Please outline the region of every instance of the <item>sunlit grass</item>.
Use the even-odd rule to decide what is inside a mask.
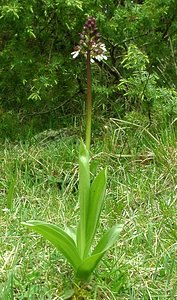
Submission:
[[[116,223],[125,223],[123,232],[119,240],[96,270],[90,284],[82,288],[76,287],[78,294],[86,299],[175,299],[177,295],[177,286],[176,282],[177,270],[175,259],[177,247],[177,199],[176,156],[175,135],[172,128],[158,135],[153,133],[154,138],[147,133],[142,134],[142,130],[136,130],[129,123],[129,129],[125,124],[119,128],[115,123],[108,123],[107,132],[92,145],[91,172],[95,174],[98,166],[108,165],[108,182],[107,195],[101,221],[99,236],[107,228]],[[30,232],[21,225],[21,221],[37,218],[61,225],[66,224],[71,225],[76,223],[77,214],[78,154],[78,138],[68,136],[51,141],[11,144],[9,142],[2,145],[0,153],[1,168],[0,187],[0,224],[1,228],[0,239],[1,243],[0,252],[0,299],[63,299],[59,296],[66,289],[74,285],[74,277],[72,271],[60,253],[55,251],[53,247],[39,236]],[[14,174],[17,169],[17,178],[11,200],[12,207],[11,211],[7,209],[10,178]],[[130,131],[134,132],[134,137]]]

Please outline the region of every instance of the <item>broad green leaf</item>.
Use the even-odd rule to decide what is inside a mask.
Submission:
[[[79,251],[81,257],[83,259],[86,242],[86,224],[88,208],[89,201],[90,183],[89,159],[89,154],[83,141],[81,141],[79,157],[79,192],[80,212],[80,221],[77,230],[77,243]]]
[[[84,259],[82,263],[80,265],[76,273],[76,277],[81,280],[88,280],[90,276],[94,270],[97,266],[101,259],[105,253],[106,252],[100,252],[102,253],[98,253]]]
[[[93,252],[93,254],[85,259],[83,261],[80,265],[77,271],[76,276],[81,279],[83,280],[87,280],[93,271],[95,269],[105,253],[111,248],[113,244],[116,240],[123,227],[122,225],[115,225],[105,233],[98,244]]]
[[[93,252],[93,254],[94,254],[107,251],[108,249],[112,247],[113,243],[115,242],[118,237],[119,233],[122,231],[123,227],[122,223],[117,225],[115,225],[108,230],[103,236],[95,248]]]
[[[76,245],[76,228],[74,227],[68,226],[70,227],[66,226],[68,227],[65,227],[65,232],[72,238]]]
[[[40,234],[46,239],[52,243],[66,258],[71,264],[75,270],[79,267],[78,266],[81,262],[75,243],[71,237],[63,230],[61,229],[57,226],[53,224],[48,223],[41,221],[32,220],[27,222],[21,223],[31,228],[34,231]]]
[[[91,186],[90,191],[89,205],[87,219],[87,225],[86,238],[87,242],[85,251],[85,255],[87,256],[89,252],[94,237],[98,226],[99,219],[103,204],[104,196],[105,196],[106,184],[106,170],[101,170],[99,174],[96,177]]]

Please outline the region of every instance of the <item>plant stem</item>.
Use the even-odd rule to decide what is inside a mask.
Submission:
[[[91,134],[91,122],[92,104],[92,98],[91,81],[91,71],[90,54],[90,50],[88,50],[87,53],[87,87],[87,95],[86,112],[86,147],[88,151],[90,150]]]

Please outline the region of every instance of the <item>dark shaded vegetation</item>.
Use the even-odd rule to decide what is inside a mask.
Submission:
[[[0,116],[1,120],[0,131],[1,138],[9,138],[13,140],[28,138],[38,132],[48,129],[56,129],[75,125],[79,129],[82,122],[83,106],[85,99],[85,71],[86,67],[84,58],[72,59],[71,54],[79,39],[79,33],[87,16],[92,14],[96,17],[100,32],[108,50],[108,62],[95,62],[92,67],[93,77],[94,121],[94,129],[100,128],[100,116],[106,120],[111,117],[121,118],[132,121],[132,113],[136,112],[136,117],[152,126],[159,124],[164,125],[170,124],[176,117],[177,95],[176,91],[177,73],[176,57],[177,41],[177,22],[176,18],[177,4],[176,0],[112,1],[110,5],[106,0],[93,1],[69,0],[65,1],[43,0],[24,1],[2,0],[0,10],[0,24],[1,28],[0,39]]]

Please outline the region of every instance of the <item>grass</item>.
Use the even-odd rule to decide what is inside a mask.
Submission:
[[[95,137],[92,147],[91,170],[93,174],[101,167],[108,165],[108,182],[107,195],[98,235],[101,235],[105,228],[117,223],[125,224],[124,229],[118,241],[99,266],[88,285],[80,287],[74,282],[73,272],[60,253],[38,235],[28,231],[26,227],[22,226],[20,222],[35,218],[54,222],[63,225],[75,225],[78,214],[77,188],[78,180],[78,148],[79,140],[77,135],[57,136],[55,140],[39,135],[27,142],[21,142],[15,143],[3,142],[0,152],[1,170],[0,185],[0,224],[1,228],[0,239],[1,243],[0,252],[0,299],[4,300],[19,299],[42,299],[64,299],[63,291],[75,286],[76,292],[75,299],[119,299],[123,300],[152,299],[169,299],[174,300],[177,296],[177,267],[176,263],[177,237],[177,192],[176,168],[177,163],[176,140],[174,126],[169,127],[160,132],[152,132],[147,128],[135,124],[113,119],[109,120],[102,136]]]

